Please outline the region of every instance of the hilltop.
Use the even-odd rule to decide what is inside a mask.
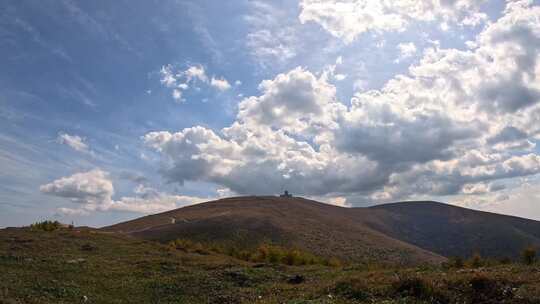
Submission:
[[[195,205],[145,217],[103,228],[102,231],[117,232],[148,240],[165,242],[179,238],[244,247],[255,247],[262,242],[270,242],[299,248],[323,256],[336,256],[347,261],[368,263],[379,262],[402,264],[441,263],[446,257],[457,256],[467,257],[476,252],[488,257],[504,257],[517,258],[525,246],[540,246],[540,222],[462,208],[435,202],[402,202],[367,208],[344,208],[301,198],[261,197],[252,196],[222,199]]]

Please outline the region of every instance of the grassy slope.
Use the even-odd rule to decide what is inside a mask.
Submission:
[[[364,219],[365,224],[372,228],[392,237],[445,256],[469,256],[478,251],[483,256],[517,258],[525,247],[529,246],[540,247],[540,222],[526,219],[463,208],[435,202],[403,202],[376,206],[370,208],[371,216]]]
[[[104,228],[108,231],[123,231],[144,239],[167,241],[178,237],[217,242],[226,242],[244,246],[256,245],[263,241],[269,241],[303,249],[321,256],[337,256],[342,260],[370,262],[384,260],[407,264],[430,261],[439,263],[443,257],[460,256],[467,257],[478,251],[482,256],[517,258],[522,250],[528,246],[540,247],[540,222],[508,216],[472,210],[434,202],[407,202],[382,205],[369,208],[342,208],[300,198],[284,199],[273,197],[236,197],[192,206],[144,217]],[[171,224],[171,218],[176,219],[176,224]]]
[[[105,231],[121,231],[145,239],[167,241],[177,238],[188,238],[203,241],[235,243],[236,246],[257,246],[260,242],[268,241],[302,249],[320,256],[332,257],[336,256],[343,260],[371,262],[383,260],[403,264],[415,264],[429,262],[439,263],[445,259],[438,255],[387,236],[366,226],[355,218],[356,213],[350,213],[351,209],[343,208],[300,198],[256,197],[238,197],[200,204],[145,217],[104,228]],[[171,224],[171,218],[176,220],[176,224]]]
[[[18,229],[0,230],[0,303],[82,303],[85,295],[88,299],[85,303],[290,303],[431,303],[445,301],[452,303],[540,303],[540,268],[536,266],[507,265],[475,270],[470,269],[445,271],[439,268],[423,268],[370,270],[352,265],[342,268],[332,268],[320,266],[296,267],[250,264],[219,255],[200,255],[168,250],[161,244],[128,238],[123,236],[92,231],[67,230],[52,232],[40,232]],[[420,277],[429,285],[418,288],[403,277]],[[291,284],[286,281],[295,274],[303,275],[306,280],[300,284]]]

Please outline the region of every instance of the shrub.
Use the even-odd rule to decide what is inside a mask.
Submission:
[[[483,274],[478,274],[468,280],[468,288],[462,288],[468,293],[469,303],[503,303],[505,299],[513,298],[513,291],[511,286],[506,280],[498,278],[491,278]]]
[[[200,254],[206,254],[214,252],[228,255],[241,260],[255,262],[263,262],[277,264],[295,265],[297,266],[319,264],[334,267],[338,267],[342,265],[340,260],[334,258],[324,259],[298,249],[290,249],[275,245],[263,244],[258,247],[254,250],[242,249],[232,246],[228,247],[224,247],[211,244],[196,243],[190,240],[184,239],[177,239],[168,243],[169,250],[181,250],[187,252],[194,252]]]
[[[333,288],[333,292],[337,295],[349,299],[361,301],[366,301],[370,295],[364,281],[357,279],[349,279],[351,280],[346,280],[338,282]]]
[[[237,251],[235,256],[232,256],[241,260],[248,261],[250,261],[251,257],[252,256],[250,252],[246,250],[240,250],[242,251]]]
[[[333,267],[341,267],[342,265],[342,261],[336,258],[332,257],[333,258],[326,259],[323,261],[323,265]]]
[[[194,243],[192,247],[192,251],[199,254],[207,254],[210,252],[200,243]]]
[[[449,302],[446,296],[438,291],[434,287],[432,283],[422,278],[418,277],[409,277],[407,278],[401,278],[397,281],[393,283],[391,287],[394,294],[404,297],[411,297],[422,300],[427,301],[430,303],[447,303]]]
[[[537,253],[535,248],[531,247],[528,247],[524,249],[522,253],[522,259],[523,263],[527,265],[531,265],[535,263],[536,261],[536,257]]]
[[[402,296],[409,296],[421,299],[426,299],[431,292],[431,286],[426,281],[421,278],[417,277],[410,278],[406,278],[400,279],[393,284],[392,288],[395,294],[398,294]]]
[[[271,263],[278,263],[281,261],[282,257],[282,252],[275,250],[270,250],[268,254],[268,256],[267,261]]]
[[[478,253],[474,253],[472,257],[469,259],[469,263],[470,267],[475,268],[482,267],[484,263],[484,262],[480,254]]]
[[[462,268],[464,267],[464,263],[463,258],[459,256],[454,256],[456,257],[451,257],[449,260],[449,266],[455,268]]]
[[[512,260],[508,257],[503,257],[499,259],[499,263],[501,264],[505,264],[504,265],[512,263]]]
[[[188,252],[189,251],[193,248],[194,244],[191,240],[183,239],[177,239],[170,242],[169,243],[169,247],[173,249],[180,250]]]
[[[81,249],[83,251],[94,251],[98,248],[93,245],[88,243],[87,243],[83,245],[82,244]]]
[[[31,229],[36,231],[38,230],[45,231],[49,232],[58,230],[62,228],[62,224],[60,222],[56,221],[51,221],[45,220],[45,221],[33,223],[30,227]]]

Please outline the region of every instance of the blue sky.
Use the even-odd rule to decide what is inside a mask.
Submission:
[[[414,6],[402,0],[386,8],[377,1],[292,0],[288,1],[63,1],[7,1],[0,11],[0,226],[24,225],[46,217],[95,227],[228,195],[275,194],[287,188],[294,193],[345,206],[361,206],[408,199],[436,199],[458,205],[540,219],[538,175],[540,168],[538,141],[540,137],[540,95],[538,53],[540,46],[540,10],[536,1],[419,1]]]

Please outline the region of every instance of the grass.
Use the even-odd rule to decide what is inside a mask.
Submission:
[[[278,245],[263,243],[253,249],[241,249],[231,246],[225,247],[197,242],[187,239],[176,239],[168,243],[168,248],[172,250],[180,250],[184,252],[192,252],[200,254],[208,254],[212,253],[223,254],[245,261],[257,263],[261,263],[282,264],[292,266],[315,265],[321,265],[333,267],[338,267],[342,266],[342,262],[338,259],[334,257],[328,258],[317,256],[308,252],[293,248],[287,248]]]
[[[368,267],[351,264],[343,266],[328,267],[319,263],[303,265],[296,263],[272,263],[267,249],[263,258],[259,248],[253,252],[261,260],[248,261],[210,250],[206,246],[179,242],[179,248],[171,250],[170,246],[96,231],[60,228],[52,231],[28,228],[0,230],[0,303],[209,303],[237,304],[250,303],[268,304],[333,303],[509,303],[540,303],[540,268],[538,264],[513,263],[499,264],[481,262],[482,266],[458,263],[460,267],[427,266],[415,268]]]

